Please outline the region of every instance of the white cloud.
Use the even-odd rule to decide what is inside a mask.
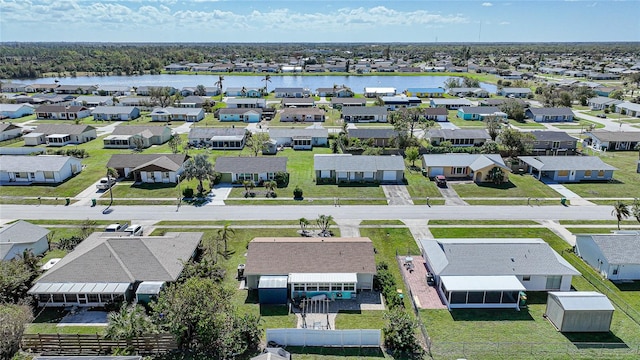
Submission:
[[[483,4],[482,2],[482,6],[486,7],[490,7],[494,5],[490,2],[484,2]]]

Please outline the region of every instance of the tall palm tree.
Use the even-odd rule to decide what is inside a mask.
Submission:
[[[634,201],[633,205],[632,205],[630,210],[631,216],[633,216],[639,223],[640,221],[640,199],[636,198]]]
[[[272,82],[271,81],[271,76],[267,74],[266,76],[261,80],[265,82],[264,91],[266,96],[267,94],[268,96],[268,83]]]
[[[187,160],[184,165],[184,173],[185,179],[190,180],[196,178],[199,182],[197,189],[199,196],[204,192],[204,188],[203,181],[207,179],[211,179],[215,174],[215,172],[212,163],[208,159],[208,155],[204,153],[201,153]]]
[[[218,80],[218,81],[214,83],[218,88],[220,92],[220,99],[222,102],[223,93],[222,93],[224,77],[223,75],[219,75]]]
[[[223,242],[224,244],[224,248],[223,257],[227,258],[229,254],[228,247],[228,241],[232,239],[232,238],[235,234],[235,230],[229,227],[229,224],[225,224],[223,228],[218,230],[217,235],[218,240]]]
[[[628,206],[622,202],[621,201],[617,201],[613,206],[612,215],[613,216],[617,218],[617,225],[619,231],[620,229],[620,222],[624,219],[630,216],[630,211]]]

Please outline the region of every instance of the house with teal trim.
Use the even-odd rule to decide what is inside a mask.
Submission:
[[[435,97],[443,97],[444,93],[445,93],[445,89],[439,87],[437,88],[410,88],[406,89],[405,94],[410,97],[428,98]]]
[[[220,121],[239,121],[247,123],[256,123],[260,122],[262,115],[262,108],[221,108],[218,112],[218,116]]]
[[[457,117],[466,120],[477,120],[482,121],[487,117],[494,116],[500,119],[506,120],[508,116],[497,107],[487,106],[481,106],[479,107],[462,107],[458,109],[457,113]]]
[[[262,90],[258,88],[233,87],[229,87],[231,88],[227,88],[225,92],[226,96],[248,97],[249,98],[261,98],[262,96]]]

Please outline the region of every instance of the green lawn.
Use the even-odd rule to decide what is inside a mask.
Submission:
[[[475,120],[464,120],[457,117],[456,118],[457,110],[450,110],[448,116],[448,118],[449,122],[453,124],[462,128],[484,128],[485,126],[484,122],[483,121]]]
[[[186,226],[192,225],[197,226],[205,225],[217,226],[221,226],[229,224],[229,226],[246,225],[258,226],[263,225],[293,225],[298,226],[300,221],[294,220],[224,220],[195,221],[169,220],[164,221],[160,221],[155,224],[157,226],[173,226],[177,225]]]
[[[398,220],[362,220],[360,224],[361,226],[365,225],[395,225],[406,226],[402,221]]]
[[[617,227],[613,226],[609,228],[595,227],[566,227],[566,229],[574,234],[609,234],[613,232],[613,231],[617,231]],[[640,229],[640,225],[636,228],[624,228],[624,230]]]
[[[407,180],[407,189],[412,198],[420,198],[424,199],[428,197],[430,198],[432,197],[436,198],[442,196],[434,182],[429,180],[429,178],[422,175],[421,171],[412,170],[408,165],[405,171],[405,177]],[[418,162],[415,164],[419,164],[419,160]]]
[[[464,198],[489,197],[515,197],[530,198],[555,198],[561,196],[549,187],[544,184],[533,177],[529,175],[515,175],[513,174],[509,176],[509,182],[497,185],[491,183],[475,184],[455,184],[455,182],[450,183],[460,197]]]
[[[616,225],[618,221],[614,220],[559,220],[560,225]],[[620,222],[623,225],[638,225],[638,222],[634,220],[624,220]]]
[[[499,199],[481,200],[483,199],[475,200],[464,200],[470,205],[501,205],[510,206],[514,205],[533,206],[551,206],[560,204],[560,200],[542,200],[538,201],[532,198],[529,202],[527,199],[520,199],[516,200],[510,199]],[[570,205],[570,201],[566,200],[567,205]]]
[[[63,334],[104,334],[105,326],[57,326],[58,322],[68,313],[60,308],[46,308],[38,314],[38,316],[34,319],[33,323],[26,325],[25,333],[30,334],[35,334],[39,333],[46,334],[54,334],[58,333]]]
[[[552,123],[553,126],[559,129],[578,129],[582,127],[588,128],[589,126],[594,125],[596,129],[604,128],[603,124],[579,118],[576,118],[575,121],[568,123]]]
[[[584,182],[572,184],[563,184],[572,191],[583,197],[601,197],[605,198],[628,197],[638,196],[640,193],[640,174],[636,172],[638,157],[638,152],[634,151],[625,151],[621,152],[606,152],[599,157],[605,162],[617,168],[614,172],[614,181],[610,182]]]
[[[538,222],[530,220],[455,220],[428,220],[428,225],[540,225]]]
[[[515,120],[511,119],[509,119],[509,123],[514,126],[519,128],[534,129],[543,129],[547,128],[543,125],[529,120],[523,122],[519,122]]]
[[[369,310],[361,311],[342,311],[337,314],[336,319],[336,329],[381,329],[385,326],[384,311]]]

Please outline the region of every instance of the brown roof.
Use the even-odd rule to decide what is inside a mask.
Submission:
[[[255,238],[249,243],[245,270],[246,275],[283,275],[291,273],[363,273],[376,274],[376,269],[373,245],[370,239],[365,237],[353,238],[293,238]]]
[[[448,112],[446,108],[423,108],[419,110],[421,111],[426,115],[448,115]]]

